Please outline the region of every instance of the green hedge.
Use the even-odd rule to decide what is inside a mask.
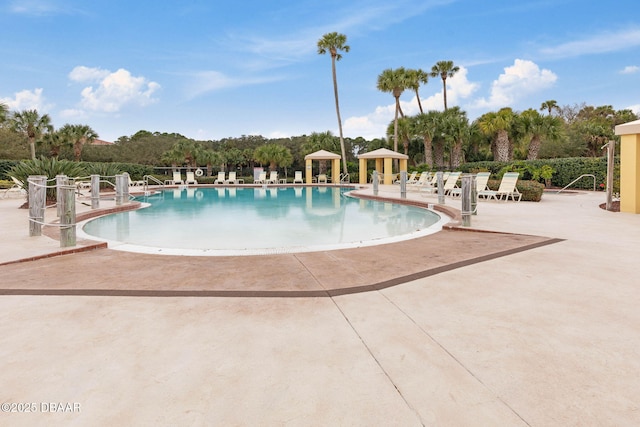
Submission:
[[[0,160],[0,179],[6,180],[10,180],[9,173],[9,172],[13,167],[19,163],[20,163],[20,161],[14,160]]]
[[[564,187],[583,174],[591,174],[596,176],[596,189],[601,189],[601,184],[606,183],[607,160],[605,157],[594,158],[588,157],[581,157],[579,158],[567,158],[545,159],[527,161],[505,162],[495,162],[491,161],[477,162],[463,164],[459,169],[463,172],[469,172],[490,171],[495,178],[500,178],[500,172],[506,168],[510,167],[521,172],[520,180],[531,180],[533,176],[531,172],[533,170],[539,169],[546,165],[551,167],[554,171],[551,180],[551,185],[560,188]],[[569,188],[593,190],[593,178],[588,177],[584,177]],[[619,192],[619,159],[616,157],[616,169],[614,181],[614,192]]]

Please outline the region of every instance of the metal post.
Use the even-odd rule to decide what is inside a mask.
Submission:
[[[98,209],[100,200],[100,175],[94,174],[90,175],[91,181],[91,209]]]
[[[377,171],[373,171],[372,177],[373,185],[373,193],[374,195],[378,195],[379,180],[378,179],[378,173]]]
[[[46,198],[46,184],[47,176],[37,175],[28,176],[28,184],[29,192],[28,196],[29,206],[29,236],[41,236],[42,224],[44,222],[44,217]]]
[[[400,174],[400,186],[401,198],[406,199],[407,173],[406,171],[401,171]]]
[[[116,189],[115,204],[118,205],[122,205],[123,201],[123,175],[121,174],[115,174]]]
[[[613,203],[614,168],[615,152],[615,141],[608,141],[607,150],[607,168],[606,197],[606,210],[611,212]]]
[[[438,203],[439,204],[445,204],[444,186],[443,177],[443,172],[439,170],[436,174],[437,185]]]
[[[471,205],[472,215],[477,215],[477,206],[478,202],[477,191],[477,185],[476,181],[477,177],[474,173],[474,175],[472,175],[471,190]]]
[[[471,217],[472,213],[471,202],[471,191],[473,176],[468,174],[464,174],[461,179],[462,181],[461,191],[462,205],[461,211],[462,219],[462,225],[467,227],[471,226]]]
[[[60,247],[70,247],[76,245],[76,221],[75,198],[75,187],[68,185],[58,187],[58,192],[62,193],[61,202],[62,214],[60,217]]]
[[[66,175],[56,175],[56,201],[57,215],[59,218],[62,214],[62,208],[61,206],[62,202],[62,194],[61,187],[67,185],[68,185],[68,179]]]

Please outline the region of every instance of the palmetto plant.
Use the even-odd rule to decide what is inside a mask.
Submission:
[[[58,175],[65,175],[71,178],[82,176],[86,176],[88,172],[84,165],[79,163],[65,160],[58,160],[54,158],[43,158],[20,162],[9,171],[8,175],[13,177],[22,182],[25,189],[28,189],[28,177],[32,175],[39,175],[46,176],[48,180],[52,180]],[[46,192],[47,200],[55,200],[56,196],[56,192],[54,188],[48,188]],[[54,185],[51,181],[47,185]]]
[[[269,143],[259,146],[254,152],[254,159],[263,164],[269,164],[270,171],[275,171],[278,166],[289,166],[293,161],[293,156],[288,148],[279,144]]]

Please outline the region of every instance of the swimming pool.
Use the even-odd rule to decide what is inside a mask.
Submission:
[[[108,241],[111,248],[136,252],[177,255],[245,255],[304,252],[365,246],[409,239],[437,232],[447,220],[434,212],[417,207],[348,197],[343,189],[336,187],[287,187],[253,188],[220,187],[216,188],[182,188],[162,191],[156,194],[137,199],[150,205],[146,208],[103,216],[86,222],[79,233],[90,239]]]

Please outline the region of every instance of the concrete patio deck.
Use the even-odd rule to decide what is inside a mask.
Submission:
[[[640,216],[602,211],[603,193],[546,194],[541,203],[481,202],[472,229],[497,232],[444,231],[435,236],[381,247],[373,251],[362,249],[284,256],[224,259],[127,254],[104,249],[0,266],[0,354],[5,366],[0,375],[0,403],[36,403],[37,413],[0,413],[0,425],[435,425],[640,426],[640,280],[636,272],[640,253]],[[3,240],[0,246],[0,263],[56,253],[59,243],[46,237],[28,238],[25,211],[17,209],[17,200],[0,201]],[[42,402],[79,403],[80,412],[43,413]],[[397,186],[381,187],[380,196],[399,197]],[[435,202],[411,191],[407,197]],[[447,204],[455,207],[460,203],[447,198]]]

